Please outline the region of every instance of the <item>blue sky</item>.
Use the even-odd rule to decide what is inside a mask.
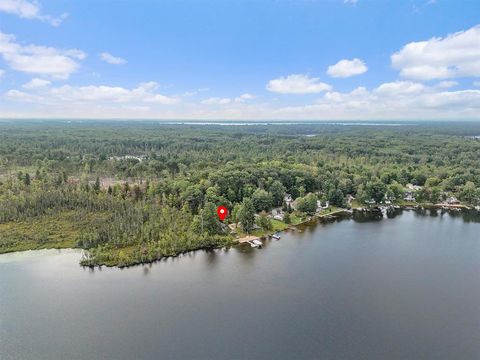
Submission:
[[[122,1],[92,0],[62,1],[0,0],[0,118],[38,117],[45,118],[147,118],[170,119],[313,119],[324,120],[349,119],[475,119],[480,117],[480,5],[479,1],[433,0],[378,1],[366,0],[189,1]]]

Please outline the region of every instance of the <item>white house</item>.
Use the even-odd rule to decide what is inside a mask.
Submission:
[[[281,208],[276,208],[271,210],[271,216],[274,218],[272,219],[283,221],[284,217],[284,213]]]
[[[460,204],[460,201],[454,196],[450,196],[452,197],[447,198],[446,202],[450,205],[455,205]]]
[[[292,206],[293,202],[292,196],[289,194],[285,194],[284,199],[285,202],[288,207],[288,205]]]
[[[352,205],[351,204],[355,199],[355,197],[350,194],[346,194],[348,195],[346,196],[348,205]]]
[[[411,191],[417,191],[422,189],[422,186],[414,185],[409,183],[409,184],[406,185],[406,188]]]
[[[280,214],[275,215],[272,217],[276,220],[283,221],[284,219],[284,214],[282,213]]]
[[[404,200],[407,201],[411,202],[415,202],[415,200],[414,193],[412,191],[409,191],[405,192],[405,195]]]

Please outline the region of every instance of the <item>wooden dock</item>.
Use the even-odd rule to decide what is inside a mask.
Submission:
[[[254,240],[259,240],[261,239],[257,236],[256,236],[251,235],[236,239],[238,242],[239,243],[246,243],[250,242]]]

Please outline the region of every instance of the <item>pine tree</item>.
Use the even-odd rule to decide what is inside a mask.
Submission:
[[[238,218],[244,231],[248,233],[253,229],[253,226],[255,222],[255,208],[251,199],[249,198],[245,198],[242,203],[242,206],[240,210]]]
[[[29,186],[31,183],[31,181],[29,173],[26,173],[23,179],[23,181],[24,185]]]

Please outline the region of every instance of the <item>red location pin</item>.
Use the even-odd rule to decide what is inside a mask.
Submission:
[[[221,221],[224,221],[225,217],[227,216],[228,212],[227,208],[223,206],[219,206],[217,209],[217,214]]]

